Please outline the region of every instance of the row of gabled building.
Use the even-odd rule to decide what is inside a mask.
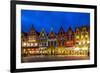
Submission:
[[[42,31],[40,33],[36,31],[34,27],[32,26],[29,32],[27,33],[22,32],[21,39],[22,47],[39,48],[55,47],[71,47],[80,46],[84,45],[83,46],[87,44],[89,44],[90,38],[90,28],[87,26],[76,28],[74,32],[70,26],[67,32],[65,32],[63,28],[64,27],[61,27],[57,35],[53,30],[53,28],[51,28],[51,30],[49,34],[46,33],[44,29],[42,29]]]

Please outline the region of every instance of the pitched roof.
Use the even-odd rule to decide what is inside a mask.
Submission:
[[[47,38],[47,35],[44,29],[42,29],[42,31],[40,33],[39,37],[42,38]]]
[[[48,36],[48,38],[56,38],[56,34],[54,32],[52,27],[51,30]]]

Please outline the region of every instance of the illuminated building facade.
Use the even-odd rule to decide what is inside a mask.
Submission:
[[[68,47],[74,47],[75,45],[75,40],[74,33],[71,27],[70,26],[67,33],[66,31],[66,37],[65,46]]]
[[[83,50],[84,48],[85,50],[85,47],[89,47],[90,41],[90,36],[89,27],[85,27],[85,26],[81,28],[81,46],[84,47]]]
[[[44,29],[42,29],[41,33],[40,31],[39,40],[39,47],[42,49],[46,48],[48,45],[47,38],[48,40],[47,35]]]
[[[64,46],[65,38],[65,33],[63,29],[63,27],[61,27],[59,32],[58,33],[58,46],[61,46],[59,47]]]
[[[59,54],[57,55],[62,54],[64,53],[62,51],[68,50],[70,48],[74,48],[71,50],[88,50],[89,52],[90,42],[90,28],[88,26],[80,27],[75,28],[75,30],[74,32],[70,26],[68,30],[66,33],[63,29],[63,27],[60,28],[58,34],[55,34],[55,33],[51,27],[51,31],[49,33],[45,33],[47,32],[43,29],[42,28],[41,32],[37,32],[34,28],[33,25],[30,29],[30,31],[26,33],[24,32],[21,33],[21,40],[22,54],[29,55],[40,54],[39,51],[45,51],[45,52],[47,55],[46,51],[50,51],[48,52],[52,55]]]
[[[22,47],[26,47],[27,45],[27,33],[23,32],[21,32],[21,43]]]
[[[32,26],[28,34],[28,45],[26,46],[31,47],[38,47],[39,43],[38,45],[38,35],[33,26]]]
[[[22,56],[28,53],[26,52],[27,48],[26,50],[27,44],[27,33],[23,32],[21,32],[21,43],[22,47],[21,45],[22,49],[21,50],[22,54],[21,52]]]
[[[81,43],[80,41],[81,37],[81,31],[79,27],[78,26],[75,30],[75,47],[80,47]]]
[[[22,44],[22,56],[25,56],[32,55],[38,52],[39,49],[37,48],[39,47],[38,40],[38,34],[35,30],[33,26],[29,29],[31,30],[27,33],[22,33],[22,42],[21,40]],[[24,53],[24,54],[23,55],[23,53]]]
[[[57,37],[53,30],[53,28],[51,28],[51,30],[49,34],[48,35],[48,47],[57,47]]]

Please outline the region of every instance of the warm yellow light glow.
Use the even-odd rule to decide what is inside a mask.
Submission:
[[[36,42],[36,41],[35,37],[29,37],[29,42]]]
[[[29,51],[30,54],[32,54],[32,51]]]
[[[85,46],[81,49],[84,50],[88,50],[88,47]]]
[[[24,41],[23,46],[26,46],[28,44],[25,42]]]
[[[34,40],[33,38],[32,42],[36,42],[35,38]]]
[[[30,43],[27,43],[27,46],[30,46]]]
[[[79,42],[79,45],[81,45],[81,42]]]
[[[30,51],[30,49],[27,50]]]
[[[85,36],[81,35],[81,39],[83,39],[83,37]]]
[[[88,44],[91,42],[88,40],[87,43]]]
[[[76,35],[76,39],[79,39],[79,37],[80,36]]]
[[[75,50],[80,50],[80,48],[79,47],[75,47]]]
[[[85,35],[86,38],[88,38],[88,35]]]
[[[31,43],[31,46],[33,46],[33,43]]]
[[[38,44],[36,43],[34,43],[34,46],[38,46]]]
[[[85,40],[83,40],[83,44],[85,44]]]

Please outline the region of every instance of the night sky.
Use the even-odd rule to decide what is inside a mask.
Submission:
[[[55,33],[58,33],[59,30],[61,26],[62,26],[65,32],[67,31],[70,26],[73,30],[74,32],[75,28],[75,27],[88,26],[90,25],[90,14],[88,13],[84,13],[80,12],[82,13],[76,12],[62,12],[58,11],[60,12],[56,11],[45,11],[31,10],[21,10],[21,25],[22,23],[21,27],[22,31],[27,32],[29,32],[30,28],[32,25],[34,26],[36,31],[39,32],[43,29],[45,29],[46,32],[49,33],[52,27]]]

